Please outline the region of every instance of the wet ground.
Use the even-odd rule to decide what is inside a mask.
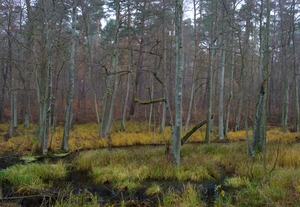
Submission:
[[[67,199],[71,192],[74,195],[81,196],[79,205],[89,202],[93,199],[97,198],[97,202],[100,206],[104,206],[107,204],[116,206],[120,206],[122,201],[126,203],[126,206],[157,206],[159,202],[162,198],[162,194],[151,195],[147,195],[146,191],[148,187],[150,187],[152,183],[156,183],[162,188],[162,192],[166,192],[170,189],[177,192],[183,192],[185,186],[189,182],[169,181],[150,180],[142,183],[142,187],[134,191],[130,191],[126,189],[119,190],[115,189],[108,183],[100,185],[96,185],[86,173],[78,171],[74,169],[69,169],[68,177],[65,180],[55,184],[53,188],[42,191],[38,193],[22,195],[15,192],[13,188],[3,186],[1,190],[3,195],[3,199],[0,203],[0,206],[8,206],[12,207],[17,206],[24,207],[51,206],[55,204],[56,200]],[[191,183],[195,189],[199,192],[199,197],[209,206],[213,206],[214,201],[219,195],[220,189],[216,188],[222,181],[215,182],[209,181],[198,183]],[[10,166],[20,163],[25,163],[20,158],[22,156],[15,154],[7,154],[4,156],[0,156],[0,168],[4,169]],[[74,158],[75,154],[71,154],[62,158],[60,157],[39,157],[35,162],[43,162],[46,158],[48,162],[56,162],[62,159],[65,160],[70,161]]]

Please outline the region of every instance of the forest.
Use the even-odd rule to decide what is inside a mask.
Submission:
[[[0,206],[65,206],[280,206],[300,206],[300,122],[299,99],[300,33],[300,0],[64,0],[0,0]]]

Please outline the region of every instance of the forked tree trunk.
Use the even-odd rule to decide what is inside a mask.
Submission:
[[[116,11],[115,9],[116,15],[115,33],[114,36],[114,47],[112,57],[112,73],[107,75],[107,88],[105,94],[105,101],[102,112],[101,129],[101,135],[100,133],[101,138],[106,138],[108,133],[109,133],[111,124],[113,118],[114,106],[115,99],[118,83],[118,77],[119,53],[118,46],[119,42],[119,38],[120,10],[120,1],[116,0]]]

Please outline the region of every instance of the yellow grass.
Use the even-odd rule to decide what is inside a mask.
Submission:
[[[274,128],[267,130],[267,141],[270,142],[279,141],[289,143],[295,142],[296,138],[296,137],[300,137],[300,132],[285,132],[280,128],[276,127],[278,128]],[[246,140],[246,131],[244,130],[234,132],[232,131],[228,133],[228,139],[233,141],[237,141],[238,140],[242,141]],[[252,130],[249,130],[249,139],[252,139]]]
[[[69,145],[70,151],[76,151],[84,149],[92,149],[101,148],[109,146],[127,146],[136,145],[159,144],[164,144],[171,141],[171,128],[166,126],[164,134],[160,133],[159,126],[154,129],[153,124],[149,132],[148,125],[144,122],[130,121],[126,123],[126,132],[119,131],[115,131],[115,127],[112,127],[112,132],[109,134],[107,139],[99,139],[98,126],[96,123],[91,123],[76,125],[71,129],[70,134]],[[32,152],[36,143],[36,134],[37,127],[32,125],[30,129],[25,129],[21,124],[17,130],[17,135],[5,141],[2,136],[8,131],[8,124],[1,124],[0,128],[3,132],[0,132],[0,152],[13,151],[27,154]],[[300,137],[300,133],[287,132],[285,133],[279,128],[272,128],[267,133],[267,139],[269,143],[274,142],[291,143],[295,142],[296,137]],[[58,151],[61,147],[63,132],[63,126],[59,124],[55,130],[55,133],[51,127],[49,139],[49,146],[51,151]],[[286,157],[284,151],[282,154],[286,160],[282,158],[280,162],[289,163],[289,165],[298,166],[300,161],[296,159],[298,154],[296,149],[290,152],[291,159]],[[228,132],[228,139],[231,141],[244,141],[246,136],[245,130],[234,132]],[[204,128],[199,129],[189,138],[188,142],[204,142],[205,132]],[[252,131],[249,129],[249,138],[252,139]],[[120,131],[120,122],[116,122],[116,125]],[[214,136],[212,133],[212,141],[214,140]]]

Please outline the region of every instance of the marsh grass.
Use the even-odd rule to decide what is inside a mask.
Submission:
[[[161,186],[155,182],[151,184],[150,187],[149,186],[146,190],[146,195],[155,195],[162,194],[163,192],[163,190]]]
[[[66,177],[67,171],[66,166],[63,162],[59,162],[55,164],[35,164],[37,163],[24,165],[19,164],[0,171],[0,183],[7,183],[15,187],[18,192],[34,192],[45,189],[47,187],[51,187],[53,182],[57,180],[61,180]]]
[[[199,189],[195,188],[196,187],[189,183],[188,184],[184,186],[182,192],[180,192],[176,190],[171,188],[165,193],[164,193],[161,201],[159,206],[166,207],[171,207],[176,206],[185,207],[196,206],[200,207],[205,205],[201,200],[201,193]]]
[[[145,123],[137,122],[128,122],[126,132],[114,131],[110,134],[110,145],[121,147],[108,149],[95,149],[99,148],[105,148],[109,145],[107,139],[98,139],[98,133],[97,124],[91,124],[75,125],[70,134],[70,147],[71,151],[86,149],[94,149],[80,153],[71,163],[72,167],[85,173],[98,184],[109,183],[115,188],[127,190],[133,192],[146,182],[173,181],[185,183],[189,181],[198,182],[209,180],[216,181],[226,176],[225,184],[230,187],[240,189],[235,192],[235,201],[237,206],[287,206],[300,205],[300,143],[296,143],[296,137],[300,137],[300,133],[284,132],[279,128],[271,128],[267,134],[267,166],[269,182],[262,184],[263,179],[262,156],[258,155],[254,158],[248,157],[245,142],[245,131],[232,132],[228,134],[229,143],[211,143],[210,145],[198,144],[204,140],[204,133],[199,130],[190,138],[188,142],[199,142],[195,144],[186,143],[182,148],[181,157],[181,163],[179,167],[173,165],[165,155],[165,146],[147,146],[131,147],[129,146],[154,144],[153,133],[148,131],[148,127]],[[0,181],[15,186],[18,191],[34,191],[50,187],[55,180],[65,178],[67,170],[64,163],[52,164],[38,164],[17,165],[0,171]],[[197,189],[186,185],[184,191],[180,192],[175,190],[163,191],[157,183],[146,190],[151,195],[161,194],[160,206],[174,206],[204,205],[195,197]],[[27,154],[33,149],[34,132],[19,126],[17,135],[6,141],[0,139],[0,145],[1,151],[17,151]],[[53,151],[59,150],[63,131],[63,126],[57,126],[56,131],[53,135],[53,141],[51,146]],[[156,133],[155,144],[163,144],[170,140],[170,128],[166,126],[165,135]],[[220,198],[217,206],[230,206],[231,199],[224,200]],[[0,125],[2,135],[8,129],[8,125]],[[190,196],[184,192],[189,192]]]
[[[225,179],[225,185],[229,187],[235,188],[248,187],[250,184],[250,180],[247,178],[243,178],[245,177],[236,176],[238,177],[234,177]]]
[[[67,184],[64,189],[61,189],[58,193],[55,203],[53,206],[54,207],[74,207],[72,206],[81,207],[98,207],[99,205],[97,195],[93,194],[90,192],[85,190],[84,193],[80,194],[75,194],[73,191],[73,190],[72,186]]]
[[[204,167],[201,159],[195,160],[183,159],[181,166],[176,166],[166,160],[164,153],[164,147],[154,147],[150,146],[148,147],[141,147],[137,149],[133,148],[129,149],[100,150],[96,150],[88,152],[83,152],[78,155],[73,164],[78,170],[87,172],[92,177],[96,183],[110,183],[114,186],[122,189],[124,188],[132,190],[139,187],[142,182],[149,180],[163,180],[186,181],[191,181],[200,182],[206,180],[213,180],[220,175],[220,169],[216,167],[212,168],[213,164]]]

